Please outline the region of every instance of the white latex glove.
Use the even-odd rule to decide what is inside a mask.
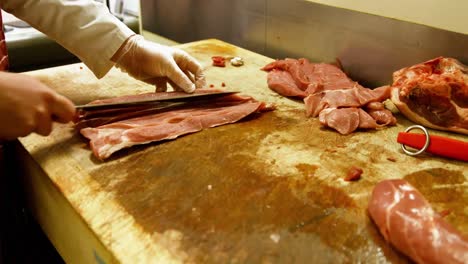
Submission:
[[[76,113],[74,105],[71,101],[48,87],[39,81],[27,75],[3,72],[0,72],[0,140],[8,140],[28,135],[33,132],[46,136],[51,132],[53,121],[57,121],[62,123],[66,123],[72,120]]]
[[[168,82],[176,90],[182,90],[188,93],[192,93],[197,88],[203,88],[206,84],[202,66],[191,56],[183,50],[151,42],[146,40],[141,35],[134,35],[128,39],[112,58],[118,68],[127,73],[134,78],[156,85],[156,91],[166,91]]]

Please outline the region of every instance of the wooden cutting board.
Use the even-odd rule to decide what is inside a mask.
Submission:
[[[305,118],[303,102],[284,98],[269,90],[266,83],[266,73],[259,69],[273,59],[215,40],[211,39],[178,46],[193,55],[206,67],[207,82],[215,87],[241,91],[260,100],[277,105],[277,110],[248,118],[238,123],[205,130],[170,141],[134,147],[118,152],[105,162],[95,159],[84,138],[74,131],[71,124],[57,125],[50,137],[31,135],[20,140],[18,152],[25,166],[24,174],[31,204],[40,223],[65,260],[74,263],[91,261],[133,263],[189,262],[206,263],[336,263],[345,262],[386,263],[404,263],[409,261],[386,244],[366,213],[369,195],[374,185],[383,179],[404,178],[420,190],[437,211],[450,210],[446,220],[463,232],[468,233],[468,167],[466,163],[425,155],[411,157],[403,154],[396,142],[397,134],[413,123],[398,115],[398,126],[378,130],[361,131],[345,136],[321,127],[317,118]],[[152,91],[153,87],[137,81],[114,69],[104,78],[98,81],[82,63],[28,72],[80,105],[95,99]],[[243,67],[211,67],[212,55],[240,56],[246,61]],[[363,169],[362,178],[354,183],[343,180],[352,165]],[[466,140],[466,136],[430,131],[434,133]]]

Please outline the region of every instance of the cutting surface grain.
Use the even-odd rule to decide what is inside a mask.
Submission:
[[[366,213],[368,198],[375,183],[383,179],[404,178],[421,191],[437,211],[450,210],[446,219],[464,233],[468,233],[468,171],[466,163],[426,155],[411,157],[404,155],[396,141],[397,133],[413,123],[398,115],[398,126],[373,131],[362,131],[345,136],[321,127],[317,119],[305,117],[303,103],[284,98],[269,90],[266,83],[266,73],[258,69],[273,60],[217,40],[205,40],[179,46],[193,55],[205,66],[208,84],[220,88],[224,81],[227,90],[239,90],[260,100],[277,105],[277,110],[248,118],[239,123],[209,129],[174,140],[134,147],[120,151],[103,163],[95,159],[84,138],[74,131],[71,124],[57,126],[49,137],[31,135],[20,140],[26,149],[99,239],[118,261],[125,263],[162,262],[233,263],[303,263],[377,262],[407,263],[407,259],[391,248],[382,238]],[[81,63],[29,72],[78,104],[101,98],[152,91],[153,87],[134,80],[118,70],[113,70],[104,78],[98,81]],[[245,62],[245,66],[220,68],[211,66],[212,55],[241,56]],[[363,169],[362,179],[353,183],[343,180],[352,165]],[[466,141],[466,136],[430,131],[434,133]]]

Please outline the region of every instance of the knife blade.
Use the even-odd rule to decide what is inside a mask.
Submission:
[[[174,103],[193,102],[199,100],[203,100],[212,99],[228,95],[239,93],[238,91],[223,91],[221,92],[206,93],[192,94],[188,94],[180,95],[172,97],[154,98],[121,102],[106,103],[98,104],[91,104],[77,105],[74,107],[78,110],[92,110],[105,109],[120,108],[150,105],[154,105],[156,106],[160,105],[164,105],[168,103]]]

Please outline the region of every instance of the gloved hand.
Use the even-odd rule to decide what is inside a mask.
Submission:
[[[116,67],[127,73],[134,78],[156,85],[156,91],[166,91],[168,81],[175,90],[182,90],[188,93],[192,93],[197,88],[203,88],[206,84],[202,66],[191,56],[186,52],[180,49],[170,47],[147,41],[141,35],[134,35],[128,39],[116,53],[112,59],[116,63]]]
[[[48,87],[39,81],[27,75],[3,72],[0,72],[0,139],[4,140],[8,140],[28,135],[33,132],[46,136],[51,133],[53,120],[63,123],[71,121],[75,115],[75,108],[73,103],[69,100]]]

